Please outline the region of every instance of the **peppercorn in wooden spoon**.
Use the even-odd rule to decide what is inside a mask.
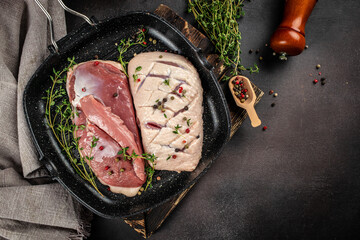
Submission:
[[[249,79],[243,76],[242,76],[237,75],[230,79],[229,83],[229,87],[235,101],[237,105],[238,106],[246,110],[249,116],[251,123],[252,127],[257,127],[261,125],[261,121],[258,116],[255,110],[254,105],[256,98],[256,96],[250,81]]]

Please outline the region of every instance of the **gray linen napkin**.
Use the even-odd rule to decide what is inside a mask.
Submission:
[[[24,116],[22,103],[23,91],[29,79],[48,54],[47,47],[50,43],[47,21],[45,16],[33,0],[0,0],[0,7],[0,238],[11,239],[82,239],[88,235],[92,215],[77,203],[59,184],[52,181],[47,177],[47,171],[43,168],[38,160],[37,154],[32,142]],[[66,29],[64,12],[58,2],[53,0],[41,0],[44,6],[52,16],[54,21],[55,38],[59,39],[66,34]]]

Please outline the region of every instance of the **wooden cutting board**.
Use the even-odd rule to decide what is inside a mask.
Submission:
[[[225,67],[216,54],[211,54],[213,51],[213,47],[209,39],[197,29],[191,25],[170,8],[168,6],[161,4],[155,11],[155,13],[168,21],[185,35],[194,46],[202,49],[208,60],[214,67],[214,72],[217,77],[218,78],[224,92],[229,108],[231,116],[231,122],[232,124],[230,137],[232,137],[245,119],[247,115],[246,111],[238,107],[232,97],[227,85],[220,80],[229,73],[229,69]],[[160,226],[193,186],[193,185],[187,189],[170,201],[162,205],[147,212],[136,215],[128,218],[124,218],[124,221],[145,238],[150,237]],[[256,86],[252,83],[255,93],[257,97],[255,103],[256,104],[259,102],[264,93]]]

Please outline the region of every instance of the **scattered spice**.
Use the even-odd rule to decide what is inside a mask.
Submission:
[[[318,63],[316,66],[316,69],[320,69],[321,67],[320,63],[319,65]]]
[[[161,177],[159,175],[156,179],[159,181],[160,179],[161,181]]]
[[[273,52],[272,55],[275,56],[276,56],[276,52]]]
[[[137,82],[140,82],[141,81],[139,77],[137,80]]]
[[[99,63],[100,62],[96,61],[94,63],[95,66],[99,65]]]
[[[271,90],[269,91],[269,95],[271,95],[275,92],[272,90]]]
[[[249,54],[252,54],[253,50],[251,48],[249,51]]]
[[[107,187],[107,191],[110,191],[110,187]]]
[[[313,82],[314,84],[318,83],[318,80],[316,78]]]
[[[274,107],[275,105],[275,103],[273,103],[272,102],[271,107]]]
[[[181,149],[177,148],[176,147],[175,152],[179,152],[180,150]]]
[[[191,132],[190,131],[190,129],[188,128],[184,131],[187,133]]]
[[[183,87],[179,87],[179,88],[178,92],[181,93],[182,93],[183,89]]]
[[[318,75],[321,75],[321,72],[319,72]]]
[[[261,57],[260,55],[259,60],[262,61],[263,59],[262,55]]]
[[[84,86],[82,89],[82,92],[86,92],[86,88]]]
[[[257,54],[261,51],[258,49],[254,52]]]
[[[105,170],[108,170],[110,167],[109,166],[105,166]]]
[[[159,55],[159,58],[163,58],[163,56],[161,55]]]
[[[99,149],[100,150],[102,151],[104,148],[104,146],[100,146]]]
[[[186,140],[184,140],[181,142],[185,144],[186,142]]]
[[[184,109],[186,112],[188,110],[188,106],[185,106]]]
[[[137,194],[137,195],[141,195],[142,193],[139,191]]]
[[[143,44],[146,45],[147,45],[147,42],[144,41]]]
[[[174,96],[171,96],[170,99],[173,100],[175,99]]]
[[[120,172],[124,172],[125,170],[126,169],[122,168],[121,167]]]
[[[305,45],[305,49],[308,49],[310,47],[307,45]]]
[[[177,158],[177,155],[172,155],[172,158],[175,159]]]
[[[108,174],[110,177],[113,173],[113,171],[109,171]]]
[[[118,95],[118,93],[114,93],[113,96],[113,97],[117,97]]]
[[[269,127],[265,126],[263,127],[263,131],[267,130],[267,128]]]
[[[321,85],[325,85],[326,81],[326,78],[321,78]]]
[[[277,97],[278,95],[278,93],[274,93],[274,95],[272,96]]]

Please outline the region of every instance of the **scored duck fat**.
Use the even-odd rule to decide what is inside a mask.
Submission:
[[[141,131],[142,141],[145,152],[156,155],[155,170],[183,171],[193,171],[196,167],[201,157],[202,146],[203,142],[203,110],[202,106],[203,98],[203,91],[198,73],[193,65],[183,56],[171,53],[163,52],[149,52],[139,54],[129,62],[128,69],[129,77],[136,73],[141,80],[140,82],[129,81],[137,116],[139,120],[139,126]],[[137,66],[142,66],[142,70],[136,71]]]

